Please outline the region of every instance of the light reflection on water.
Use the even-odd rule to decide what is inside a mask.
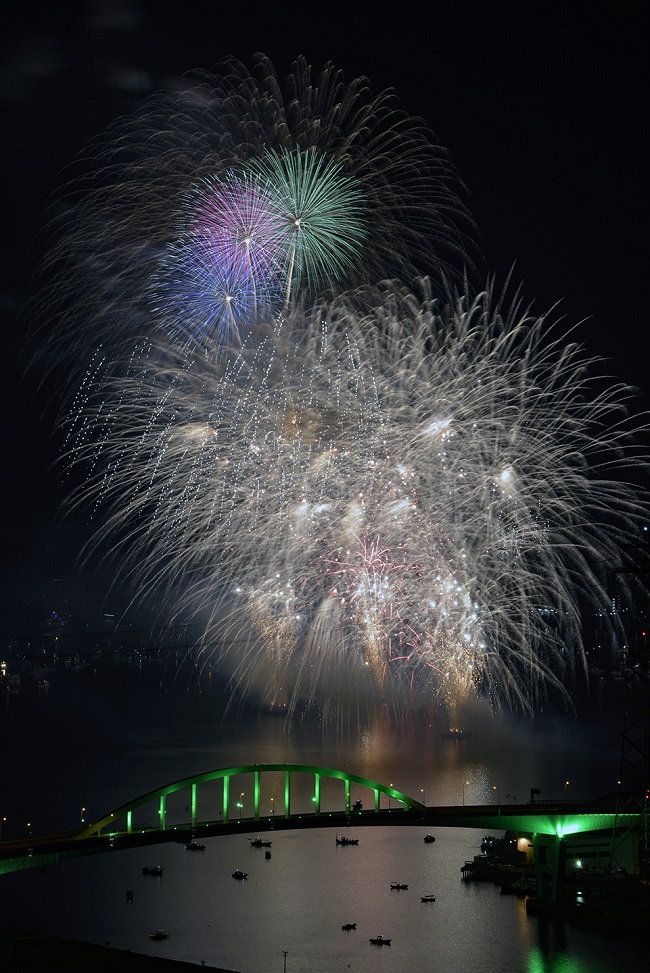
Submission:
[[[470,969],[498,973],[602,973],[643,970],[632,946],[526,916],[524,900],[501,894],[498,886],[461,882],[459,864],[475,848],[476,836],[470,829],[439,829],[435,845],[424,845],[419,828],[350,829],[359,846],[337,847],[333,831],[274,833],[271,858],[267,861],[262,850],[251,848],[245,835],[208,839],[206,852],[188,853],[181,844],[65,862],[47,870],[6,875],[0,888],[4,926],[31,925],[60,936],[84,939],[120,948],[252,973],[281,968],[282,950],[288,950],[288,969],[321,973],[348,969],[368,973],[380,970],[463,971]],[[166,868],[162,878],[142,876],[141,865],[161,861]],[[391,947],[372,947],[369,938],[378,934],[393,938]],[[157,928],[166,929],[169,939],[150,943],[146,933]],[[230,875],[236,866],[248,871],[249,879],[239,883]],[[390,887],[395,880],[409,885],[408,890],[394,891]],[[436,894],[436,903],[421,903],[421,895]],[[345,922],[357,922],[356,930],[343,932]],[[127,903],[126,890],[133,890],[133,903]]]
[[[33,928],[128,949],[253,973],[282,968],[282,950],[288,950],[287,971],[450,973],[471,969],[487,973],[609,973],[647,969],[634,945],[527,916],[523,899],[500,894],[499,887],[462,882],[460,865],[479,851],[482,834],[472,829],[439,829],[434,845],[424,845],[419,827],[359,829],[359,847],[336,847],[334,831],[276,833],[269,861],[242,836],[208,839],[206,853],[187,853],[181,844],[65,862],[46,871],[5,876],[0,883],[0,911],[4,927]],[[561,797],[564,780],[570,780],[576,799],[607,791],[618,772],[619,738],[603,720],[590,727],[550,720],[544,728],[491,723],[480,713],[472,714],[474,735],[460,743],[441,740],[440,725],[432,720],[410,731],[378,723],[347,735],[297,725],[288,734],[280,720],[256,716],[240,724],[223,724],[215,697],[163,693],[144,678],[128,679],[120,669],[75,682],[68,673],[54,675],[46,699],[27,689],[3,708],[1,731],[13,744],[5,763],[5,780],[25,782],[3,792],[3,809],[15,834],[20,820],[36,820],[35,831],[73,828],[82,805],[95,817],[161,784],[211,769],[246,763],[297,763],[341,769],[388,784],[432,804],[466,804],[527,799],[533,785],[549,798]],[[272,781],[263,789],[262,808],[282,805],[282,787]],[[162,859],[166,872],[161,880],[141,876],[141,866]],[[367,939],[379,933],[393,938],[391,947],[372,947]],[[167,928],[170,939],[150,943],[146,933],[154,928]],[[241,884],[230,877],[235,866],[251,873]],[[408,882],[408,891],[391,891],[390,882]],[[358,922],[356,931],[342,932],[344,922]],[[423,894],[436,894],[436,903],[420,903]],[[126,889],[134,890],[133,904],[126,901]]]

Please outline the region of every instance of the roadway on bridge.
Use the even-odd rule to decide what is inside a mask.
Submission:
[[[245,817],[225,822],[221,820],[202,822],[193,827],[188,823],[171,826],[163,830],[150,828],[91,837],[83,832],[31,835],[0,843],[0,861],[28,856],[73,855],[90,854],[173,841],[184,842],[193,837],[209,837],[241,833],[330,828],[341,830],[350,827],[382,827],[389,826],[433,828],[460,827],[482,829],[486,831],[510,830],[525,834],[543,833],[566,834],[613,827],[616,811],[615,802],[557,802],[548,804],[437,806],[426,807],[422,810],[406,809],[365,810],[350,812],[326,812],[285,816]]]

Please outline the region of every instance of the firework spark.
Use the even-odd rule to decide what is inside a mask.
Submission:
[[[97,537],[138,579],[141,590],[155,589],[162,601],[177,597],[177,610],[202,617],[205,649],[228,670],[243,693],[262,684],[270,699],[282,688],[291,708],[310,700],[324,712],[335,706],[454,704],[476,693],[501,706],[531,712],[550,686],[564,693],[570,676],[585,664],[580,621],[581,602],[606,606],[605,568],[648,510],[633,488],[609,472],[638,462],[624,408],[630,390],[589,375],[596,365],[544,318],[532,318],[516,301],[497,300],[490,288],[479,296],[443,302],[426,281],[417,294],[391,285],[289,309],[280,326],[259,326],[215,358],[149,342],[111,377],[99,370],[69,417],[69,463],[92,467],[77,503],[94,502],[110,512]]]

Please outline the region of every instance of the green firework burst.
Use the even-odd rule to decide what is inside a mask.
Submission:
[[[303,287],[318,287],[323,281],[340,279],[357,260],[366,234],[365,201],[358,182],[345,174],[342,165],[312,149],[303,153],[297,148],[293,150],[268,151],[260,160],[251,160],[250,166],[264,184],[267,192],[274,198],[280,218],[279,249],[283,254],[286,286],[285,300]]]

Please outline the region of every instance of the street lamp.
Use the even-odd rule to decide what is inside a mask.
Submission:
[[[6,823],[7,819],[6,817],[1,817],[0,820],[0,839],[1,841],[2,833],[2,824],[5,823]]]
[[[282,953],[283,953],[284,961],[284,973],[286,973],[287,956],[288,952],[287,950],[283,950]]]
[[[82,806],[80,814],[80,822],[82,827],[83,827],[85,820],[85,814],[86,808]]]
[[[498,804],[500,807],[501,802],[500,793],[500,789],[497,785],[493,785],[492,789],[496,791],[497,793]]]
[[[564,785],[564,797],[566,801],[567,792],[567,788],[570,784],[570,782],[569,780],[565,780]]]
[[[462,802],[464,807],[465,803],[465,788],[467,784],[468,786],[470,782],[468,781],[464,781],[463,784],[463,800]]]
[[[273,818],[274,814],[274,799],[272,796],[270,800],[271,802],[271,804],[270,813]]]
[[[388,797],[388,806],[389,812],[391,809],[391,795],[389,792]],[[392,790],[393,787],[393,783],[389,783],[391,784],[389,785]]]

